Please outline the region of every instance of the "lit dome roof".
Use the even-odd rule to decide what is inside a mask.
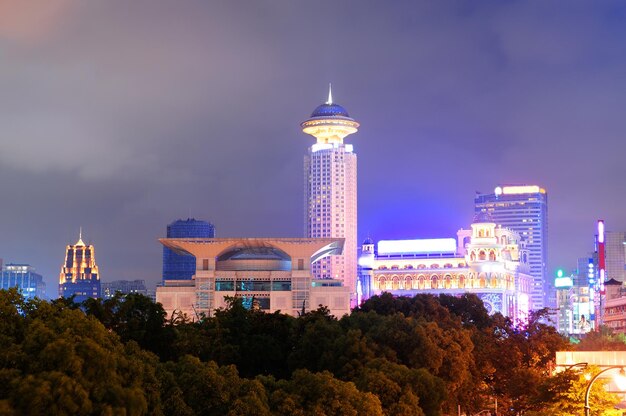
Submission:
[[[318,117],[336,117],[336,116],[349,118],[350,117],[346,109],[340,105],[335,103],[324,103],[316,108],[311,115],[311,118]]]
[[[374,244],[374,241],[369,237],[367,237],[363,242],[362,244],[365,245],[370,245]]]
[[[473,223],[494,223],[494,221],[490,214],[486,212],[480,212],[476,214],[475,214],[473,219]]]

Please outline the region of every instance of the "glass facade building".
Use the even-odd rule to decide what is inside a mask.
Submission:
[[[41,275],[34,272],[34,268],[27,264],[15,264],[9,263],[1,267],[0,282],[0,289],[7,290],[11,288],[17,288],[26,299],[30,299],[37,297],[41,299],[45,298],[45,284]]]
[[[163,247],[163,280],[176,280],[191,279],[195,273],[196,267],[196,260],[194,256],[177,254],[167,247]],[[178,219],[167,226],[167,238],[215,238],[215,228],[213,224],[205,221],[189,218],[186,220]]]
[[[547,281],[547,270],[548,200],[546,190],[538,186],[521,185],[523,186],[497,186],[492,194],[478,194],[475,198],[475,214],[485,212],[491,216],[495,223],[517,232],[526,243],[526,248],[528,249],[530,274],[533,278],[533,287],[531,297],[531,309],[536,310],[548,306],[556,307],[556,294],[552,285]]]

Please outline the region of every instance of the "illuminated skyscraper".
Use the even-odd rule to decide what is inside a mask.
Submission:
[[[163,280],[176,280],[191,279],[196,270],[196,259],[190,255],[175,253],[167,247],[163,247]],[[213,224],[205,221],[197,220],[193,218],[189,218],[186,220],[178,219],[167,226],[167,238],[215,238],[215,228]]]
[[[344,143],[344,138],[358,130],[359,124],[348,113],[345,108],[333,102],[332,93],[329,88],[328,101],[315,109],[310,118],[300,124],[303,132],[316,137],[316,143],[310,147],[304,159],[305,181],[305,236],[315,238],[346,238],[343,255],[325,257],[312,265],[313,276],[317,279],[339,279],[350,289],[352,306],[356,306],[357,254],[357,158],[352,145]]]
[[[73,245],[67,245],[66,252],[65,261],[60,274],[59,287],[59,296],[64,297],[68,297],[75,295],[75,302],[81,302],[89,298],[99,298],[101,289],[99,272],[95,260],[95,253],[93,245],[87,245],[82,241],[82,231],[79,235],[79,240]]]
[[[546,190],[538,186],[497,186],[492,194],[478,194],[475,199],[475,213],[486,212],[491,215],[495,223],[517,232],[526,243],[529,255],[530,274],[533,278],[533,287],[531,297],[531,308],[535,310],[548,306],[555,306],[556,298],[552,285],[547,282],[547,233],[548,229],[547,214],[547,195]]]

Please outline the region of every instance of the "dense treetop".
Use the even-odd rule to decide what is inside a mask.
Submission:
[[[90,300],[79,306],[67,298],[49,302],[37,300],[26,301],[14,291],[0,291],[0,397],[0,415],[43,414],[70,415],[418,415],[434,416],[457,413],[457,404],[468,414],[491,408],[496,397],[501,415],[527,414],[580,415],[584,382],[579,373],[569,371],[552,376],[551,367],[556,351],[573,347],[545,322],[545,310],[532,315],[527,323],[514,323],[499,314],[490,316],[476,295],[395,297],[385,294],[371,299],[339,320],[322,307],[298,317],[246,309],[238,299],[230,299],[229,307],[194,322],[180,315],[167,318],[162,306],[141,295],[117,296],[108,300]],[[611,409],[616,401],[597,383],[593,391],[594,409]],[[620,338],[597,335],[590,337],[588,343],[608,343],[615,348],[626,346]]]

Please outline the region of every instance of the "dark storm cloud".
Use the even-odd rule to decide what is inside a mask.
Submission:
[[[470,222],[474,190],[490,191],[498,182],[537,183],[547,187],[550,197],[551,264],[573,265],[576,257],[592,248],[593,220],[604,216],[610,229],[626,230],[624,178],[626,75],[626,8],[618,2],[323,2],[92,2],[66,1],[0,3],[0,184],[2,188],[0,258],[31,263],[47,276],[52,295],[65,244],[75,239],[79,225],[94,244],[104,279],[145,278],[156,282],[160,273],[160,247],[156,241],[171,220],[193,216],[214,221],[220,236],[302,235],[302,157],[311,141],[297,126],[324,99],[326,84],[332,80],[336,97],[363,126],[352,139],[359,156],[359,231],[377,238],[450,235]]]

